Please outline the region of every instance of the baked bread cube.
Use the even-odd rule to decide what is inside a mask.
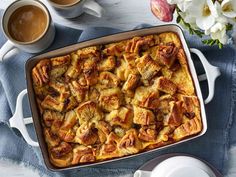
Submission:
[[[99,160],[108,159],[121,156],[120,152],[119,151],[118,144],[120,140],[120,139],[115,133],[111,132],[108,136],[107,141],[103,144],[99,150],[99,152],[97,158]]]
[[[72,53],[71,56],[71,62],[70,67],[69,65],[67,72],[66,70],[65,76],[70,78],[75,79],[80,75],[82,71],[83,63],[82,59],[80,59],[78,55],[76,53]]]
[[[88,90],[88,86],[81,85],[79,82],[79,81],[74,80],[74,82],[73,80],[70,84],[69,82],[69,87],[72,95],[76,98],[77,102],[80,103],[84,100]]]
[[[176,55],[177,55],[179,49],[177,48],[173,42],[168,43],[164,44],[163,44],[159,46],[158,47],[156,55],[156,59],[154,59],[162,64],[165,65],[169,68],[172,66],[176,59]]]
[[[64,108],[64,103],[59,101],[59,99],[57,98],[52,97],[51,95],[47,95],[43,101],[41,103],[42,108],[45,109],[53,110],[57,111],[62,112]]]
[[[72,156],[72,148],[70,144],[65,142],[61,142],[59,146],[55,147],[50,150],[50,159],[56,166],[61,167],[65,167],[71,164],[73,154]]]
[[[104,121],[100,121],[96,124],[96,128],[98,131],[98,135],[100,143],[104,143],[107,139],[108,136],[112,130],[112,128],[110,124],[108,122]]]
[[[32,73],[32,77],[34,85],[38,86],[42,86],[48,83],[49,81],[49,73],[51,68],[51,64],[50,60],[46,59],[42,60],[36,65],[37,66],[33,68]]]
[[[107,118],[105,118],[107,122],[108,122],[113,126],[115,125],[120,126],[125,129],[127,129],[131,128],[133,121],[133,111],[130,109],[125,107],[120,107],[118,110],[114,110],[109,113],[106,117]]]
[[[77,145],[73,150],[73,158],[71,164],[74,165],[81,163],[95,162],[94,161],[96,160],[95,155],[95,153],[93,149],[89,147],[82,145]]]
[[[110,112],[114,110],[119,109],[119,108],[122,103],[122,94],[120,89],[118,88],[112,88],[108,89],[102,90],[99,98],[100,105],[104,111]]]
[[[158,132],[157,133],[156,125],[151,125],[147,126],[145,125],[143,126],[139,129],[138,138],[142,140],[143,141],[149,142],[154,141],[156,140]]]
[[[150,109],[155,109],[159,108],[159,94],[158,90],[153,89],[152,87],[148,87],[140,86],[135,91],[134,99],[132,101],[133,104],[138,106]]]
[[[133,106],[134,114],[133,122],[136,124],[144,125],[148,125],[156,123],[155,122],[155,116],[152,111],[151,111],[147,109],[136,106]]]
[[[82,144],[83,145],[91,145],[95,144],[98,140],[97,128],[96,130],[94,123],[86,122],[82,124],[81,124],[79,128],[77,129],[76,133],[75,142],[78,143]]]
[[[155,76],[160,70],[161,68],[158,64],[158,63],[153,60],[149,55],[145,55],[140,58],[136,59],[136,66],[138,70],[141,75],[143,80],[149,80]]]
[[[142,149],[142,145],[139,139],[138,140],[137,131],[135,129],[131,129],[127,131],[125,135],[120,141],[118,144],[118,146],[119,150],[122,155],[126,155],[133,154],[138,152]]]
[[[174,102],[176,101],[172,101],[169,103],[170,107],[170,112],[164,119],[164,125],[179,126],[181,123],[182,125],[183,115],[183,111],[182,104],[183,102],[182,101]]]
[[[119,85],[120,81],[118,77],[114,74],[110,72],[106,71],[102,72],[101,72],[99,76],[99,84],[100,84],[105,88],[110,88],[117,87]]]
[[[116,60],[114,56],[108,56],[107,58],[100,61],[97,67],[99,71],[110,71],[114,69],[116,65]]]
[[[92,122],[96,122],[103,119],[103,114],[96,103],[92,101],[89,101],[85,102],[76,108],[75,111],[79,120],[79,124],[82,125],[84,123],[86,123],[90,121]]]
[[[51,59],[51,64],[52,68],[50,72],[50,78],[55,79],[61,77],[67,70],[70,64],[71,59],[70,55],[64,55],[66,56],[62,56],[56,57]]]
[[[177,86],[170,80],[162,76],[160,77],[156,80],[154,84],[156,85],[154,87],[161,91],[171,95],[175,94],[177,90]]]
[[[179,140],[198,133],[202,130],[201,122],[202,121],[197,118],[194,118],[190,120],[176,128],[173,133],[173,138],[177,140]]]
[[[122,88],[122,90],[126,92],[130,90],[132,90],[136,88],[139,82],[140,77],[138,76],[140,75],[130,74],[129,74],[127,79]]]

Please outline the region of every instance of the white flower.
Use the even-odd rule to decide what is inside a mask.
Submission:
[[[223,15],[225,15],[227,17],[232,18],[236,17],[236,0],[223,0],[223,2],[221,4],[222,11]]]
[[[187,10],[193,0],[168,0],[166,1],[170,4],[176,4],[181,11],[184,12]]]
[[[183,18],[186,23],[190,24],[191,28],[196,29],[198,28],[196,24],[196,18],[192,16],[187,12],[179,12],[180,16]]]
[[[203,30],[207,30],[212,27],[215,23],[216,19],[216,17],[218,17],[216,6],[213,4],[212,0],[194,0],[196,1],[192,1],[191,5],[188,9],[189,14],[196,18],[196,23],[199,28]]]
[[[226,25],[219,22],[218,22],[215,24],[209,29],[205,31],[205,34],[208,35],[210,34],[211,38],[214,39],[218,39],[222,44],[226,44],[228,40],[228,37],[226,33]]]

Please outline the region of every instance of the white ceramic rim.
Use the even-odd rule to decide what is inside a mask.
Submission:
[[[185,167],[194,167],[205,172],[210,176],[208,177],[216,177],[216,176],[213,171],[207,164],[200,160],[196,158],[188,156],[176,156],[165,159],[161,162],[150,172],[153,173],[151,176],[160,176],[156,174],[159,171],[163,173],[166,171],[168,172],[168,168],[170,172],[171,169],[172,170]]]
[[[77,0],[73,3],[64,5],[60,4],[57,3],[50,0],[46,0],[54,7],[59,8],[67,8],[72,7],[76,5],[81,3],[83,0]]]
[[[37,0],[18,0],[9,5],[5,11],[2,18],[2,31],[3,31],[5,36],[13,43],[21,45],[27,45],[32,44],[37,42],[45,36],[45,35],[48,31],[51,21],[51,17],[49,12],[46,6],[41,2]],[[18,9],[18,8],[29,5],[35,6],[39,8],[45,12],[47,19],[47,25],[43,33],[37,38],[32,41],[24,42],[13,39],[9,33],[8,28],[8,23],[10,18],[14,11]]]

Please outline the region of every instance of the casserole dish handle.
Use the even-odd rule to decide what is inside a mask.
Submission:
[[[214,66],[210,64],[206,58],[200,50],[194,48],[190,48],[190,51],[198,56],[203,66],[206,73],[206,74],[198,76],[199,81],[207,80],[208,84],[208,88],[209,92],[208,91],[208,96],[204,101],[205,104],[207,104],[213,99],[215,88],[215,82],[216,78],[220,76],[221,74],[219,68]]]
[[[26,125],[29,124],[33,123],[32,118],[24,118],[23,113],[23,104],[22,104],[24,96],[27,94],[27,90],[25,89],[18,95],[16,103],[16,107],[14,115],[9,119],[10,125],[10,127],[18,129],[22,135],[25,140],[29,145],[38,147],[39,146],[38,142],[35,142],[35,141],[31,139],[27,130]]]

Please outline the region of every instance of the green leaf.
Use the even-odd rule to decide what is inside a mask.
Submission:
[[[176,8],[177,13],[181,12],[181,11],[178,7],[177,5]]]
[[[206,40],[202,40],[202,41],[203,44],[207,44],[207,41]]]
[[[182,18],[179,14],[176,20],[177,23],[180,23],[181,22],[181,18]]]
[[[194,34],[193,30],[190,28],[189,27],[189,32],[192,36]]]
[[[219,42],[219,43],[218,45],[221,50],[223,48],[223,44]]]
[[[212,46],[216,44],[217,46],[218,44],[219,49],[222,49],[223,48],[223,44],[217,39],[205,39],[207,40],[202,40],[202,43],[206,45]]]
[[[216,42],[216,40],[212,40],[209,45],[211,46],[215,44]]]
[[[202,38],[202,37],[204,34],[204,32],[198,30],[194,30],[194,33],[201,38]]]
[[[226,30],[229,31],[233,29],[233,25],[229,23],[226,25]]]
[[[203,40],[202,42],[207,45],[209,45],[212,41],[212,39],[206,39],[208,40]]]

